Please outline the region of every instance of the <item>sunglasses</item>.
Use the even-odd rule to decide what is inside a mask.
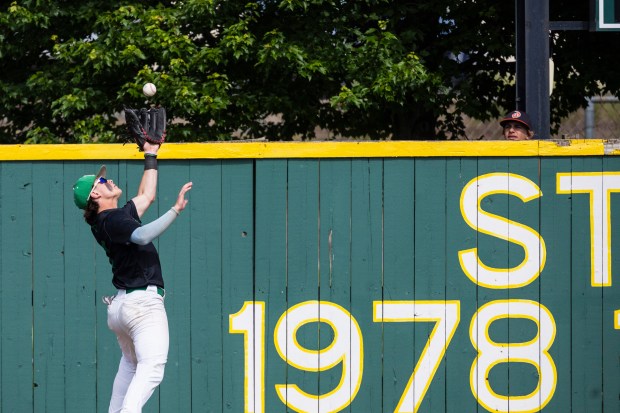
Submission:
[[[87,198],[88,201],[90,199],[92,194],[95,190],[97,184],[105,184],[109,181],[107,179],[103,177],[99,177],[94,183],[90,193],[89,194]]]

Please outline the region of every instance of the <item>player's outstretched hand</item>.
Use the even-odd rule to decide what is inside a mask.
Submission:
[[[182,187],[179,193],[175,204],[174,207],[179,214],[186,206],[188,202],[188,200],[184,198],[187,191],[191,190],[193,184],[192,182],[188,182]]]

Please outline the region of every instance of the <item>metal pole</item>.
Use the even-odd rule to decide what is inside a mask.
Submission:
[[[549,39],[549,0],[524,0],[525,6],[525,106],[533,124],[533,128],[538,139],[548,139],[550,134],[549,78],[549,56],[550,52]]]
[[[525,4],[524,0],[515,0],[515,55],[516,63],[515,74],[516,80],[515,103],[514,109],[527,112],[525,97],[525,23]]]

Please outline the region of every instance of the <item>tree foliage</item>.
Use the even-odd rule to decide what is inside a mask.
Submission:
[[[463,134],[462,114],[486,120],[514,107],[514,64],[507,59],[514,54],[514,3],[485,0],[242,0],[115,1],[24,0],[14,2],[0,10],[0,143],[115,142],[125,133],[117,115],[125,107],[162,104],[176,120],[167,133],[170,141],[228,140],[233,136],[287,140],[296,135],[312,139],[316,127],[326,128],[337,136],[403,139],[443,139]],[[605,92],[618,93],[620,80],[613,72],[619,59],[611,45],[618,44],[618,33],[561,32],[553,35],[553,53],[556,64],[556,87],[552,101],[552,118],[555,122],[585,103],[585,97]],[[577,0],[552,3],[552,20],[588,20],[588,10]],[[154,82],[159,91],[148,103],[140,91],[143,83]]]

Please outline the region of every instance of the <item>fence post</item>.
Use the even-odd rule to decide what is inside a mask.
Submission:
[[[585,110],[585,123],[584,127],[585,131],[585,138],[590,139],[594,138],[595,122],[595,116],[594,103],[593,98],[588,98],[588,104]]]

